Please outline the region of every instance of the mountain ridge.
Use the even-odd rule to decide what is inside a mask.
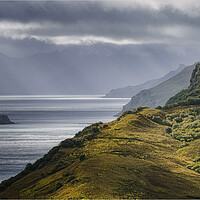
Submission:
[[[104,98],[130,98],[132,97],[141,91],[147,89],[154,87],[174,76],[185,68],[186,66],[182,64],[180,64],[178,68],[175,70],[171,71],[165,75],[160,78],[156,79],[154,79],[144,82],[144,83],[133,86],[128,86],[121,88],[114,89],[110,90],[107,94],[105,94]]]
[[[154,87],[140,92],[136,95],[131,98],[130,102],[129,102],[124,106],[123,107],[122,111],[118,114],[116,115],[118,116],[123,112],[129,110],[131,110],[137,107],[142,106],[147,106],[153,108],[154,108],[158,106],[164,106],[168,99],[176,94],[182,90],[188,88],[190,81],[191,75],[196,63],[192,65],[187,67],[186,67],[180,72],[174,76],[158,85]]]
[[[87,46],[82,45],[68,46],[62,50],[45,53],[39,53],[29,56],[21,58],[14,58],[1,55],[0,58],[0,68],[1,72],[0,77],[0,94],[3,95],[45,95],[78,94],[104,94],[111,88],[121,87],[153,78],[158,76],[169,70],[169,66],[171,67],[178,64],[180,59],[181,60],[186,63],[190,61],[176,57],[166,50],[166,51],[161,52],[166,55],[164,57],[155,59],[155,55],[159,54],[160,49],[151,52],[152,46],[131,46],[127,45],[123,46],[115,45],[104,45],[96,44]],[[167,54],[170,58],[174,58],[171,60],[166,58]],[[148,60],[143,57],[148,55]],[[138,48],[141,52],[138,54]]]

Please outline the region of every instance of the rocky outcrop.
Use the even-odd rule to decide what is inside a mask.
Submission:
[[[200,105],[200,63],[197,63],[195,66],[195,68],[192,73],[192,75],[190,81],[190,86],[186,89],[181,91],[177,94],[169,99],[166,104],[165,108],[173,107],[178,106],[196,105]]]
[[[11,122],[7,115],[0,115],[0,125],[10,124],[14,124],[15,123]]]
[[[198,63],[193,71],[190,81],[190,85],[189,88],[191,89],[195,89],[199,88],[200,84],[200,63]]]

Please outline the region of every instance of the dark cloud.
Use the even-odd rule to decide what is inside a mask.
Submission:
[[[199,16],[195,18],[190,16],[182,11],[169,5],[165,6],[160,9],[156,10],[150,7],[133,6],[128,9],[121,9],[114,7],[107,7],[105,3],[99,2],[76,2],[68,1],[70,2],[57,1],[59,2],[53,1],[35,1],[28,2],[24,1],[20,2],[14,1],[8,2],[2,1],[4,2],[0,2],[0,19],[11,20],[16,21],[27,22],[38,21],[36,22],[47,21],[51,21],[63,23],[68,24],[78,23],[82,21],[89,21],[102,22],[122,23],[135,25],[152,24],[152,22],[154,26],[163,24],[189,23],[193,22],[193,24],[199,25]]]
[[[92,35],[98,37],[106,37],[116,39],[126,39],[141,40],[145,42],[153,42],[157,41],[162,42],[166,42],[177,40],[177,38],[186,38],[188,36],[194,36],[193,32],[199,32],[200,22],[200,16],[193,16],[177,8],[175,8],[171,5],[166,5],[159,9],[154,9],[151,7],[135,5],[129,8],[120,9],[119,7],[108,6],[103,2],[65,2],[61,1],[57,2],[46,2],[48,1],[40,2],[36,1],[34,2],[0,2],[0,20],[27,23],[38,23],[41,25],[36,28],[24,31],[29,35],[44,36],[78,36]],[[188,33],[185,37],[183,34],[186,29]]]
[[[126,6],[125,1],[117,3],[114,1],[50,1],[0,1],[0,51],[8,55],[23,57],[38,53],[40,60],[33,55],[33,60],[24,64],[24,69],[28,66],[32,66],[33,72],[37,67],[37,72],[33,80],[39,74],[45,65],[48,69],[42,74],[41,79],[46,76],[47,79],[57,72],[62,73],[56,67],[63,66],[63,82],[69,73],[68,80],[73,79],[74,70],[74,66],[78,74],[78,78],[85,77],[84,82],[89,86],[94,87],[92,90],[96,90],[99,86],[99,92],[108,90],[114,87],[124,86],[143,82],[146,80],[158,77],[177,67],[181,62],[187,65],[197,61],[200,53],[199,46],[200,18],[199,10],[200,6],[197,0],[184,0],[189,3],[185,5],[182,1],[178,3],[168,0],[172,3],[163,3],[159,4],[156,2],[165,2],[161,0],[131,0]],[[41,62],[45,55],[38,52],[52,52]],[[98,81],[94,74],[102,74]],[[52,67],[52,74],[49,74],[48,66]],[[89,66],[88,70],[82,70],[82,65],[84,67]],[[56,59],[52,59],[52,55],[56,55]],[[102,76],[106,80],[102,84]],[[67,85],[63,83],[63,91]],[[89,74],[93,69],[93,75]],[[97,82],[96,87],[93,82]],[[73,73],[70,74],[70,68]],[[51,58],[51,62],[47,63]]]

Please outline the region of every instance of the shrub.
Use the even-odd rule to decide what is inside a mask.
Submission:
[[[162,110],[163,107],[162,106],[158,106],[154,109]]]
[[[84,154],[80,156],[80,161],[81,161],[85,160],[86,156]]]
[[[172,134],[172,129],[170,128],[166,128],[166,133],[170,134],[171,132]]]
[[[83,142],[83,140],[79,139],[71,138],[73,139],[67,139],[63,141],[59,144],[60,147],[67,148],[79,147],[82,146]]]
[[[133,112],[129,110],[124,112],[120,115],[119,119],[122,117],[124,117],[129,114],[133,114]]]
[[[56,190],[57,190],[63,186],[63,184],[59,182],[59,183],[56,184]]]
[[[103,128],[108,128],[108,126],[109,125],[105,124],[104,123]]]
[[[99,130],[99,128],[97,127],[92,127],[91,130],[92,132],[97,133]]]
[[[194,161],[195,162],[199,162],[200,160],[200,156],[199,156],[195,158]]]
[[[104,124],[101,122],[97,123],[95,123],[85,128],[81,131],[78,132],[75,136],[75,138],[77,138],[85,140],[89,140],[95,137],[96,135],[99,131],[99,125]]]
[[[175,118],[175,120],[178,124],[179,123],[183,121],[182,118]]]
[[[25,168],[25,170],[29,171],[33,171],[32,170],[33,167],[31,163],[28,163]]]

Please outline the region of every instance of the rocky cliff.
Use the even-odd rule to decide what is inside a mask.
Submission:
[[[190,81],[190,85],[188,88],[188,89],[183,90],[174,96],[169,99],[166,104],[165,108],[173,107],[177,106],[192,105],[199,105],[200,103],[200,63],[198,63],[195,65],[195,69],[193,71]]]

